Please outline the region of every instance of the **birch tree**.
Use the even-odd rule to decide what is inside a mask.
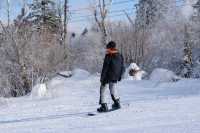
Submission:
[[[108,17],[109,9],[110,6],[112,2],[112,0],[97,0],[96,2],[96,6],[94,8],[93,15],[94,13],[95,22],[96,22],[101,33],[102,39],[102,44],[105,46],[107,43],[108,39],[108,35],[106,27],[106,18]]]
[[[7,4],[7,25],[9,28],[10,24],[10,0],[6,0]]]

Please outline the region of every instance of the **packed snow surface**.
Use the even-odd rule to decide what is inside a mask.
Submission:
[[[0,100],[0,128],[2,133],[103,133],[114,133],[118,132],[123,133],[200,133],[200,80],[195,79],[191,80],[182,79],[177,82],[162,82],[150,80],[143,80],[139,81],[129,80],[124,80],[117,85],[117,88],[121,97],[122,109],[107,113],[99,114],[95,116],[87,116],[87,112],[95,112],[96,108],[100,106],[98,105],[99,91],[99,76],[91,75],[89,73],[82,70],[76,70],[76,77],[65,78],[58,76],[53,79],[46,86],[42,85],[37,85],[32,92],[38,94],[19,98],[12,98],[8,99],[2,98]],[[107,100],[110,108],[112,102],[109,95],[107,95]]]

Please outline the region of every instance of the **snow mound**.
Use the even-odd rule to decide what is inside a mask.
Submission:
[[[131,63],[129,67],[128,66],[129,71],[131,69],[137,70],[140,70],[140,67],[135,63]]]
[[[127,69],[126,68],[125,77],[126,78],[130,80],[142,80],[142,79],[146,73],[145,71],[141,70],[139,66],[135,63],[131,63]],[[133,70],[137,72],[132,76],[129,74],[130,70]]]
[[[155,81],[165,82],[169,82],[176,81],[180,79],[180,77],[179,77],[175,74],[173,74],[175,73],[171,71],[166,69],[161,68],[157,68],[155,69],[154,69],[150,76],[150,80]]]
[[[91,74],[87,71],[82,69],[76,69],[72,71],[72,77],[79,80],[82,80],[89,77],[90,75]]]
[[[46,96],[47,92],[47,88],[46,84],[38,84],[34,86],[32,90],[31,95],[33,97],[39,97],[40,98]]]
[[[48,89],[50,90],[54,88],[56,88],[56,86],[57,86],[63,83],[63,82],[64,81],[59,78],[53,78],[53,79],[47,82],[46,84]]]

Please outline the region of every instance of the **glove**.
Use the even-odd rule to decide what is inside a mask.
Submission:
[[[120,81],[121,81],[122,77],[121,77],[117,80]]]

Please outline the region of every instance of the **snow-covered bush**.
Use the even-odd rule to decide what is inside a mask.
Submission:
[[[21,96],[25,95],[31,91],[32,85],[36,83],[38,77],[42,77],[45,76],[49,78],[48,75],[50,75],[56,71],[62,70],[64,69],[68,69],[69,65],[66,65],[66,60],[63,55],[65,50],[64,50],[62,45],[59,45],[59,40],[60,35],[52,33],[45,31],[45,33],[41,33],[34,30],[31,27],[27,26],[20,27],[12,25],[10,28],[4,27],[9,33],[5,33],[3,40],[0,40],[0,72],[1,76],[0,79],[5,83],[0,83],[0,89],[5,88],[9,88],[10,92],[9,96]],[[11,33],[13,34],[11,37]]]
[[[192,77],[195,78],[200,78],[200,65],[197,66],[193,68],[193,72]]]
[[[140,69],[140,67],[135,63],[131,63],[127,69],[126,68],[125,77],[126,78],[130,80],[142,80],[142,79],[146,74],[146,72]]]
[[[165,82],[172,82],[177,81],[181,78],[179,77],[173,72],[169,70],[161,68],[157,68],[155,69],[154,69],[152,73],[150,75],[150,80],[154,81]]]

